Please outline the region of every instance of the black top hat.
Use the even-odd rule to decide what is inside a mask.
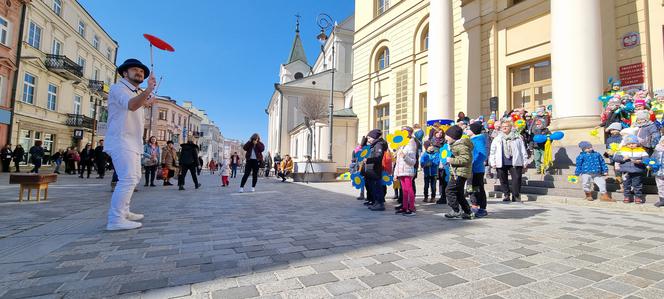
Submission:
[[[144,78],[145,78],[149,77],[150,73],[150,72],[149,68],[138,60],[136,59],[130,58],[125,61],[122,65],[118,66],[117,71],[122,77],[123,72],[133,67],[138,67],[144,70]]]

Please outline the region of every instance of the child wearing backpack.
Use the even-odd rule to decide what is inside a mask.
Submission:
[[[432,203],[436,201],[436,190],[438,170],[438,166],[440,162],[440,155],[434,146],[430,145],[430,143],[426,142],[427,150],[422,155],[420,159],[420,164],[423,168],[424,180],[424,198],[423,202],[428,202]],[[431,192],[431,197],[430,202],[429,199],[429,189]],[[441,192],[445,192],[442,189]]]

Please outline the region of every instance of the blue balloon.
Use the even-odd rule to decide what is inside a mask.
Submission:
[[[564,135],[564,133],[559,131],[557,132],[555,132],[550,135],[551,140],[559,140],[563,139]]]
[[[533,139],[536,143],[545,143],[547,140],[547,135],[535,135]]]

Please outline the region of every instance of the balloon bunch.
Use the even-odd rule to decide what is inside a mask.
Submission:
[[[552,142],[563,139],[565,133],[558,131],[551,134],[545,135],[535,135],[533,139],[535,143],[545,143],[544,151],[542,159],[541,172],[544,173],[547,169],[553,165]]]

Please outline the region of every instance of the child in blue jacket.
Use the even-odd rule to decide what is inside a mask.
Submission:
[[[600,193],[600,199],[603,201],[612,201],[606,190],[606,185],[605,176],[608,175],[608,168],[602,155],[594,151],[592,146],[588,141],[583,141],[578,144],[581,151],[576,160],[576,166],[575,175],[579,176],[580,174],[586,201],[592,201],[593,182],[598,186]]]
[[[424,179],[424,202],[435,202],[436,194],[436,185],[437,181],[438,169],[440,161],[440,156],[438,150],[427,142],[425,145],[427,145],[427,151],[423,153],[420,158],[420,165],[423,169]],[[430,188],[431,192],[431,200],[429,200],[428,192]],[[442,189],[441,192],[445,192]]]
[[[486,135],[482,133],[483,127],[482,123],[478,121],[471,124],[467,132],[473,145],[472,182],[473,195],[479,208],[475,213],[475,217],[481,218],[487,216],[488,214],[486,210],[487,206],[487,196],[484,187],[485,165],[487,158],[487,145],[486,147],[487,140]]]

